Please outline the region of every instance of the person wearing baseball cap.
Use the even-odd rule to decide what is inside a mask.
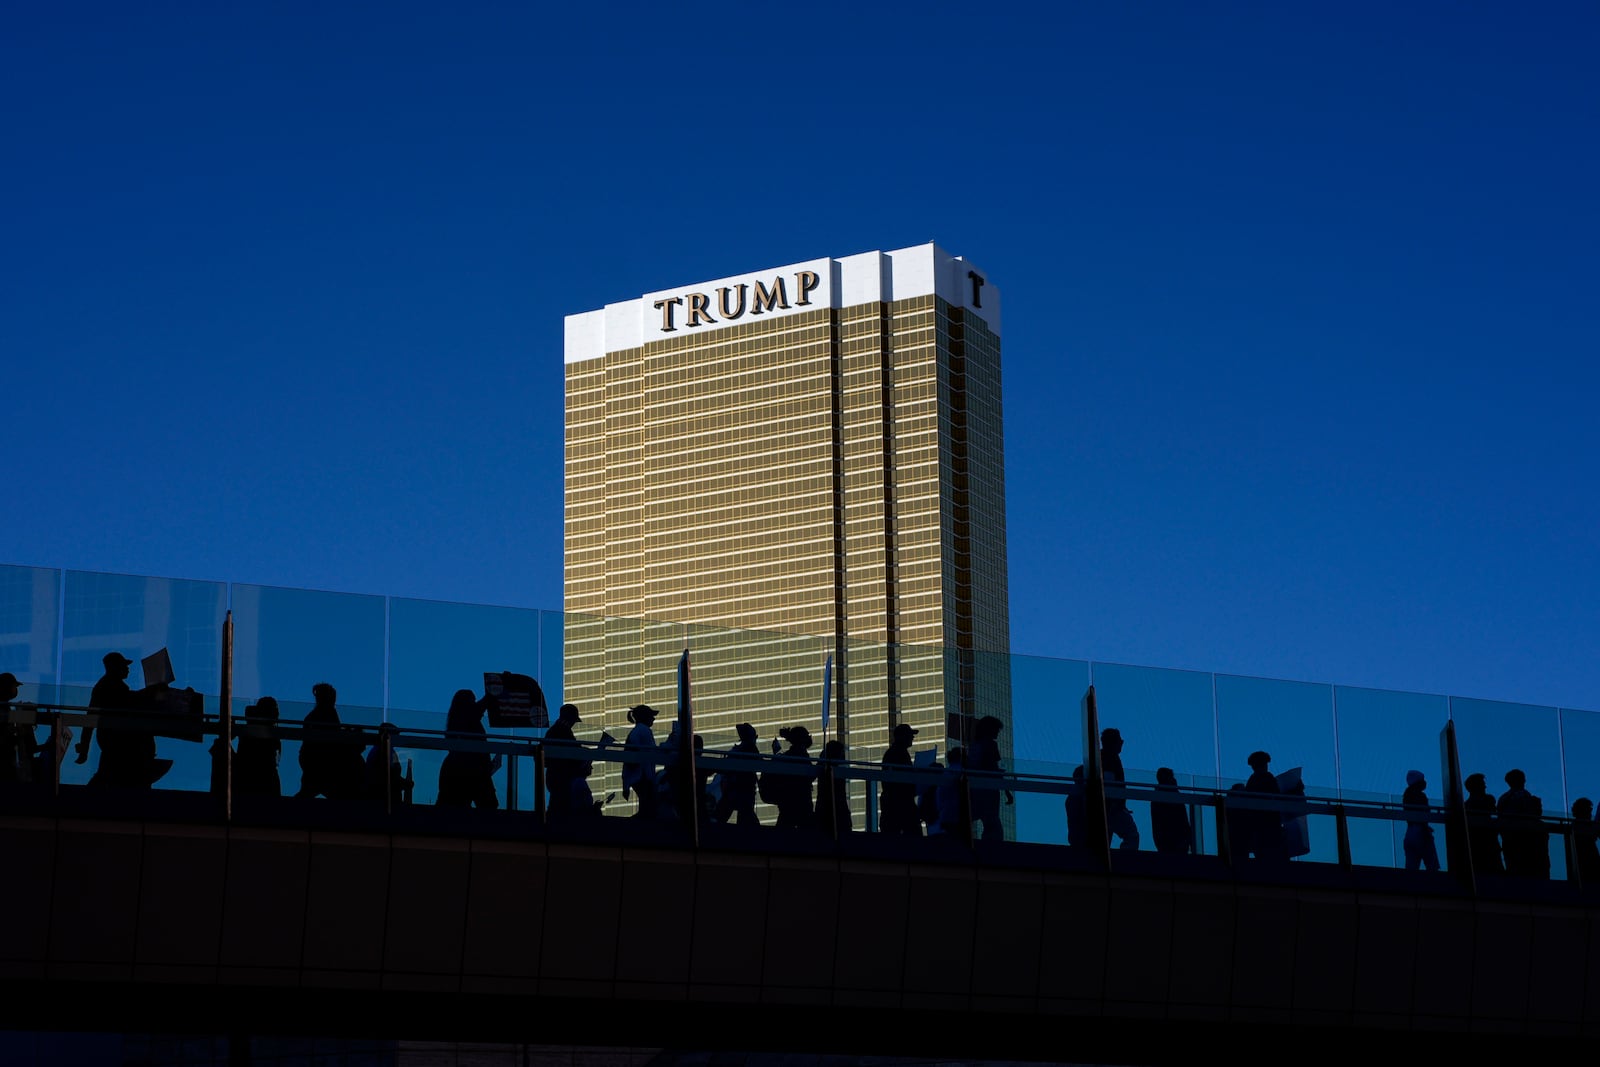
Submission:
[[[141,692],[132,691],[126,681],[133,661],[113,650],[102,657],[105,673],[92,689],[89,705],[99,716],[100,759],[88,785],[95,787],[149,789],[153,783],[156,754],[155,736],[150,731],[119,720],[142,707]],[[96,726],[87,726],[75,748],[77,765],[87,762],[91,741],[97,731]]]

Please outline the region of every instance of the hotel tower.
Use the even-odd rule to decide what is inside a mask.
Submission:
[[[674,667],[683,648],[690,647],[696,727],[710,749],[730,746],[738,722],[755,723],[765,747],[780,725],[805,724],[820,750],[824,662],[834,656],[830,735],[846,741],[851,759],[877,760],[898,722],[918,728],[917,748],[943,744],[947,725],[991,713],[1010,724],[1009,641],[1000,350],[1000,293],[980,268],[931,245],[814,260],[651,293],[566,318],[564,699],[580,705],[586,724],[625,734],[624,709],[643,701],[661,709],[660,741],[676,705]]]

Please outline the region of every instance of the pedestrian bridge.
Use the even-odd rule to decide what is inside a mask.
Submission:
[[[541,799],[528,810],[477,811],[378,801],[232,797],[182,790],[119,791],[36,781],[0,791],[0,844],[7,859],[0,904],[13,919],[0,943],[0,1019],[7,1028],[348,1035],[585,1044],[842,1051],[865,1054],[1158,1063],[1258,1042],[1315,1042],[1334,1052],[1524,1053],[1600,1032],[1600,972],[1596,966],[1600,891],[1570,879],[1508,879],[1473,869],[1467,824],[1448,798],[1425,815],[1439,829],[1446,870],[1412,872],[1351,862],[1351,824],[1407,821],[1406,811],[1183,790],[1194,825],[1215,827],[1212,855],[1110,850],[1104,806],[1161,801],[1151,790],[1108,783],[1092,759],[1085,782],[1012,775],[1003,784],[1025,796],[1082,799],[1091,825],[1085,841],[1055,844],[708,826],[702,818],[550,820]],[[1276,808],[1328,820],[1340,845],[1329,862],[1262,861],[1228,848],[1228,815]],[[840,767],[858,798],[886,779],[931,772]],[[516,752],[543,768],[537,742],[478,742]],[[1561,854],[1575,827],[1553,820],[1543,827]],[[412,747],[463,743],[411,736]],[[975,783],[962,780],[964,811]]]

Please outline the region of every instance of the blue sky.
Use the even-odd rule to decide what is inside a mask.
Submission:
[[[1013,646],[1017,651],[1600,708],[1600,563],[1596,563],[1600,302],[1600,10],[1583,4],[1108,5],[1049,11],[1001,5],[810,5],[683,10],[607,5],[9,5],[0,20],[0,89],[10,104],[0,155],[0,357],[6,389],[6,498],[0,561],[556,608],[561,598],[562,316],[652,290],[805,259],[934,241],[979,263],[1006,295],[1004,354]]]

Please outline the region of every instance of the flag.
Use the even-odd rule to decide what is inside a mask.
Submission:
[[[826,732],[830,719],[831,706],[830,702],[832,683],[833,656],[830,652],[825,665],[822,692],[821,717],[822,730]]]

